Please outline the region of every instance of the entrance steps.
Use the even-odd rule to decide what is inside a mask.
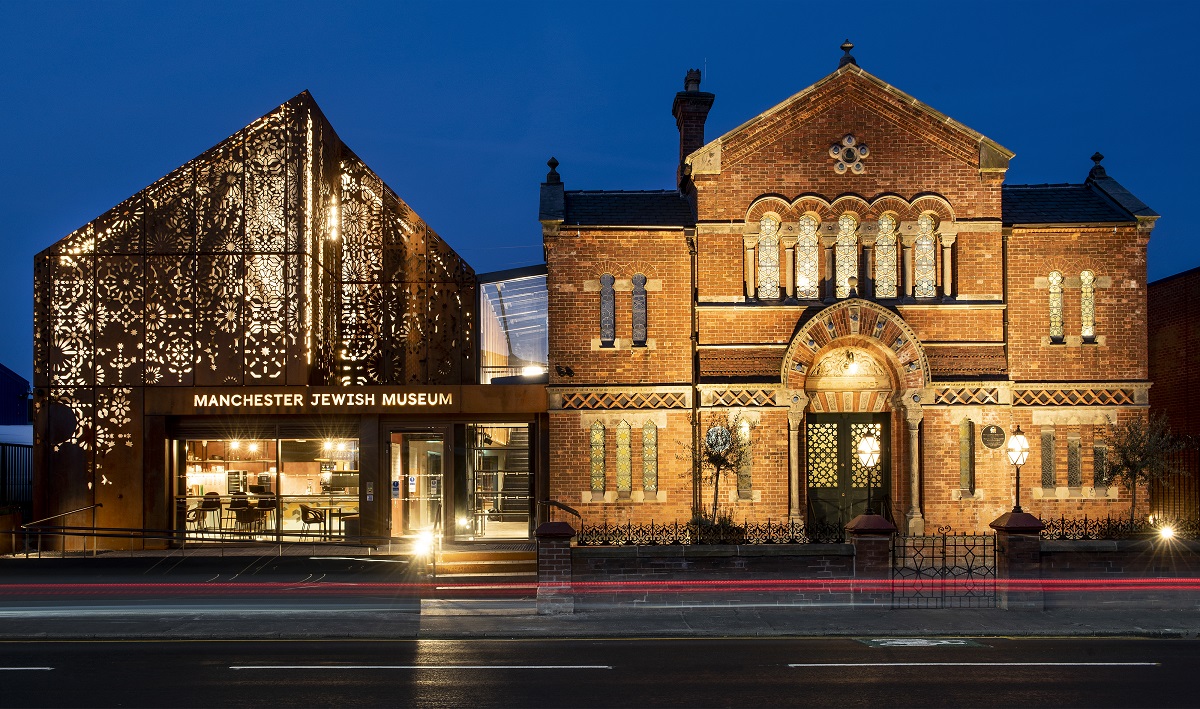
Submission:
[[[494,578],[499,577],[528,579],[536,577],[537,569],[536,551],[532,549],[524,550],[453,549],[441,551],[436,566],[436,578],[466,578],[473,577]]]

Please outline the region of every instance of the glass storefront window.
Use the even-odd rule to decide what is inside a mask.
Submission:
[[[504,538],[509,539],[525,539],[529,537],[531,502],[530,455],[529,424],[472,424],[467,426],[467,463],[468,510],[460,512],[457,519],[458,537],[466,539]]]
[[[547,289],[546,276],[543,269],[541,273],[504,278],[500,280],[487,280],[491,274],[482,274],[480,286],[480,383],[519,383],[547,375],[548,351],[547,320]]]
[[[240,439],[175,441],[176,461],[176,502],[179,513],[178,527],[199,535],[201,539],[226,540],[277,539],[281,533],[284,539],[332,539],[358,535],[359,483],[358,440],[345,438],[329,439]]]

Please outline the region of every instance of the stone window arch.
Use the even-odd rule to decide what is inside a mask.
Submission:
[[[759,234],[757,248],[757,295],[760,300],[776,300],[780,298],[780,241],[779,234],[781,222],[778,216],[773,213],[768,213],[759,220]]]
[[[858,220],[853,214],[845,213],[839,219],[835,250],[836,297],[840,299],[849,297],[849,278],[858,276],[858,241],[857,236]]]
[[[610,348],[615,347],[615,277],[609,273],[604,273],[600,279],[600,347]]]
[[[813,214],[805,214],[800,218],[798,226],[798,238],[795,255],[796,263],[796,290],[798,298],[815,300],[819,298],[820,279],[819,272],[820,247],[819,238],[820,221]]]
[[[1048,277],[1049,285],[1048,303],[1049,313],[1049,329],[1051,342],[1057,344],[1064,342],[1063,308],[1063,274],[1056,270],[1050,272]]]
[[[914,297],[919,298],[936,298],[936,243],[935,234],[937,223],[933,215],[928,212],[920,216],[917,221],[918,232],[914,242]]]
[[[636,273],[632,280],[632,347],[645,347],[647,343],[647,293],[646,289],[647,279],[644,274]]]
[[[1083,270],[1080,275],[1081,291],[1081,337],[1084,343],[1092,343],[1096,340],[1095,317],[1095,274],[1089,270]]]
[[[878,222],[878,235],[876,239],[874,252],[875,256],[875,298],[893,299],[898,297],[898,242],[897,235],[898,221],[893,214],[888,213],[881,216]]]

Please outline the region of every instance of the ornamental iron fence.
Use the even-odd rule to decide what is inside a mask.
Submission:
[[[892,546],[892,608],[925,608],[996,607],[996,547],[994,534],[954,534],[949,526],[938,528],[938,535],[895,537]]]
[[[1046,527],[1041,533],[1042,538],[1048,540],[1119,540],[1143,537],[1166,536],[1188,539],[1200,539],[1200,519],[1174,519],[1153,516],[1137,519],[1122,516],[1114,517],[1110,516],[1102,518],[1090,518],[1086,516],[1080,519],[1069,519],[1063,516],[1056,519],[1042,520]]]
[[[693,523],[682,523],[610,524],[606,522],[598,525],[581,524],[576,540],[577,546],[676,545],[704,545],[727,544],[735,545],[838,543],[846,541],[843,527],[836,523],[807,524],[793,521],[781,522],[768,520],[761,523],[746,522],[742,524],[722,525],[700,525]]]

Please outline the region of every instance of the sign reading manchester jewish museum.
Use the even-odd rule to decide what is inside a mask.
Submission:
[[[241,415],[266,414],[455,413],[462,407],[460,386],[416,386],[410,387],[366,386],[352,387],[316,386],[272,386],[268,387],[202,387],[172,390],[152,390],[147,392],[146,412],[162,414],[218,414]]]
[[[453,394],[449,392],[365,392],[352,390],[343,392],[302,394],[296,393],[249,393],[219,394],[193,393],[193,406],[197,408],[306,408],[313,409],[352,406],[371,408],[376,406],[389,407],[453,406]]]

